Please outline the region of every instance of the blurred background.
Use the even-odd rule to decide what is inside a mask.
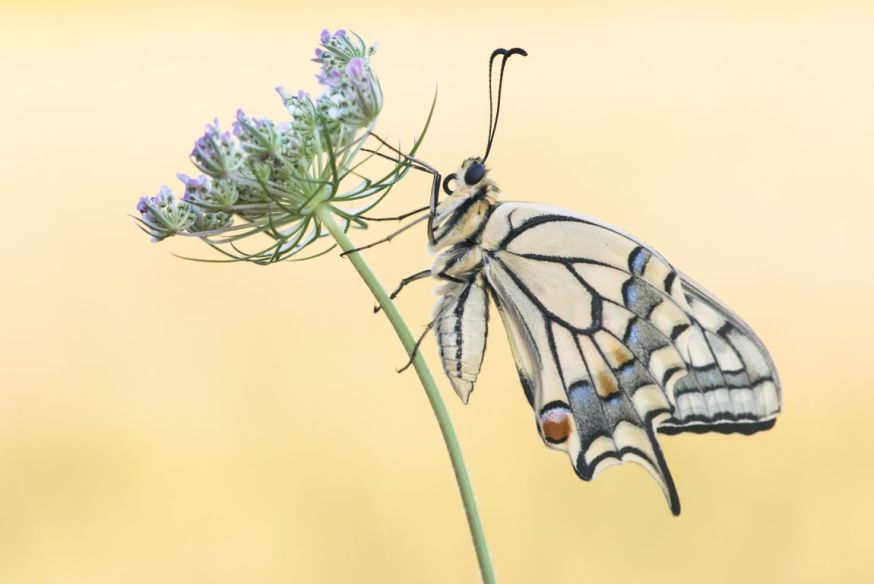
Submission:
[[[436,85],[440,93],[432,129],[420,153],[429,163],[447,171],[483,148],[487,123],[486,57],[497,46],[523,46],[531,55],[508,66],[501,120],[490,164],[506,198],[545,202],[590,214],[635,233],[737,310],[764,338],[784,383],[785,410],[773,431],[751,437],[688,435],[661,439],[684,505],[681,517],[672,517],[658,488],[640,467],[625,464],[586,484],[575,476],[564,454],[548,450],[537,435],[499,321],[494,317],[485,365],[470,405],[464,408],[440,376],[470,468],[499,577],[504,582],[861,582],[874,580],[870,551],[874,521],[871,349],[873,277],[870,224],[874,204],[874,5],[867,2],[637,2],[443,2],[436,8],[397,2],[268,3],[158,2],[145,3],[79,2],[0,3],[0,101],[3,113],[0,165],[4,219],[0,263],[0,583],[217,582],[477,582],[478,573],[449,461],[427,401],[413,373],[395,374],[406,356],[354,271],[338,256],[270,266],[196,264],[175,258],[170,252],[210,256],[198,241],[178,239],[152,245],[130,217],[138,197],[168,183],[181,193],[175,172],[195,173],[186,158],[193,141],[216,115],[228,126],[238,105],[254,116],[287,117],[273,88],[317,90],[312,52],[322,28],[350,28],[382,46],[374,62],[386,96],[379,132],[406,141],[421,127]],[[431,264],[422,228],[366,254],[386,286]],[[409,288],[398,303],[412,327],[426,324],[434,297],[429,282]],[[413,176],[380,209],[387,215],[425,204],[429,177]],[[363,244],[389,232],[385,225],[353,236]],[[424,350],[437,374],[436,349],[430,340]]]

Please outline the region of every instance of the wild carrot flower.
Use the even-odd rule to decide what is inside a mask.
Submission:
[[[206,126],[206,133],[197,140],[191,153],[193,163],[203,172],[215,178],[228,178],[244,163],[244,153],[228,131],[222,132],[219,127],[218,118],[213,123]]]
[[[156,195],[149,197],[141,197],[137,204],[137,210],[141,213],[140,222],[146,232],[152,236],[152,240],[156,242],[175,234],[182,233],[192,226],[195,220],[195,215],[190,205],[185,201],[177,200],[168,187],[162,186]]]
[[[315,99],[303,91],[291,93],[282,88],[276,89],[291,118],[279,122],[249,115],[239,108],[229,131],[221,129],[218,119],[207,125],[204,134],[195,141],[190,160],[201,174],[194,177],[179,173],[185,193],[177,200],[166,186],[155,197],[144,197],[138,206],[140,226],[158,242],[172,235],[194,235],[232,259],[268,263],[289,258],[325,236],[315,210],[323,205],[344,222],[345,228],[366,226],[360,215],[373,207],[410,168],[403,160],[377,181],[361,177],[357,157],[381,111],[383,100],[380,84],[370,63],[376,46],[366,44],[358,35],[341,30],[332,33],[324,30],[314,60],[321,65],[318,79],[323,89]],[[242,252],[239,241],[253,235],[265,236],[273,242],[254,252]],[[353,175],[362,182],[344,191],[340,184]],[[350,209],[345,205],[358,203],[358,208]]]
[[[239,193],[235,183],[226,179],[213,180],[203,175],[193,178],[178,172],[177,177],[185,186],[183,200],[204,211],[228,211],[239,201]]]

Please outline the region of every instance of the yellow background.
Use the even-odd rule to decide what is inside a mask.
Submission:
[[[482,151],[487,121],[486,58],[494,46],[524,46],[531,56],[509,64],[501,124],[490,164],[506,198],[546,202],[594,215],[638,235],[745,316],[769,346],[784,381],[785,410],[774,430],[754,437],[688,435],[661,439],[683,503],[683,515],[673,519],[655,483],[636,465],[610,470],[590,484],[577,479],[564,455],[547,450],[538,438],[497,317],[477,390],[466,408],[439,378],[464,447],[501,582],[872,582],[874,505],[872,418],[872,217],[874,186],[874,8],[869,2],[792,2],[650,3],[448,2],[437,8],[402,2],[261,3],[256,2],[44,3],[0,7],[0,170],[3,214],[0,299],[0,582],[476,582],[477,574],[460,503],[436,424],[414,374],[395,375],[404,354],[349,264],[337,257],[269,267],[192,264],[169,253],[207,253],[197,241],[179,239],[152,245],[128,216],[139,197],[193,170],[186,157],[203,124],[217,115],[228,124],[238,105],[255,115],[285,117],[273,86],[316,90],[311,54],[322,27],[351,27],[382,46],[374,62],[387,97],[380,132],[405,140],[420,128],[436,83],[440,91],[434,125],[420,154],[442,170]],[[386,285],[430,265],[422,229],[366,254]],[[407,180],[383,207],[385,213],[419,207],[427,197],[427,176]],[[426,323],[434,296],[422,282],[399,300],[412,327]],[[354,235],[365,244],[388,227]],[[437,369],[432,340],[424,352]]]

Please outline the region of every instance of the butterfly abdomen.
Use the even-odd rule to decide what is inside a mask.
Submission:
[[[442,299],[436,307],[438,318],[435,329],[437,335],[440,354],[444,370],[462,401],[467,403],[482,364],[487,334],[488,307],[486,294],[480,277],[473,281],[461,284],[448,282],[441,290]]]

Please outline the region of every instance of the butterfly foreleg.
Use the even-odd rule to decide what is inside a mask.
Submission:
[[[405,278],[403,278],[397,287],[390,295],[390,299],[395,299],[404,287],[411,283],[431,276],[431,269],[426,269]],[[380,311],[381,307],[377,305],[373,308],[374,313],[378,313]]]
[[[370,217],[361,215],[357,216],[361,219],[368,221],[400,221],[409,217],[430,209],[430,206],[425,206],[420,208],[397,216],[389,217]]]
[[[436,216],[439,197],[439,193],[442,177],[438,171],[427,163],[409,155],[392,146],[382,138],[372,132],[369,134],[382,144],[412,164],[413,168],[432,174],[432,182],[430,200],[429,204],[428,225],[427,233],[430,245],[436,245],[436,240],[434,233],[434,220]]]
[[[395,237],[408,230],[414,226],[428,219],[430,215],[425,215],[415,220],[390,234],[384,238],[358,248],[346,251],[340,254],[341,256],[345,256],[351,253],[359,252],[363,250],[371,248],[381,244],[391,242]]]
[[[385,140],[371,131],[368,133],[384,146],[404,159],[410,162],[413,166],[432,174],[439,174],[437,170],[427,163],[401,151],[390,144]],[[377,153],[372,151],[370,152]]]
[[[368,148],[362,148],[361,150],[370,154],[375,155],[399,164],[403,161],[406,155],[400,154],[397,159],[386,155],[376,150]],[[407,165],[411,168],[431,174],[432,170],[423,166],[413,158],[412,160],[407,157]]]

